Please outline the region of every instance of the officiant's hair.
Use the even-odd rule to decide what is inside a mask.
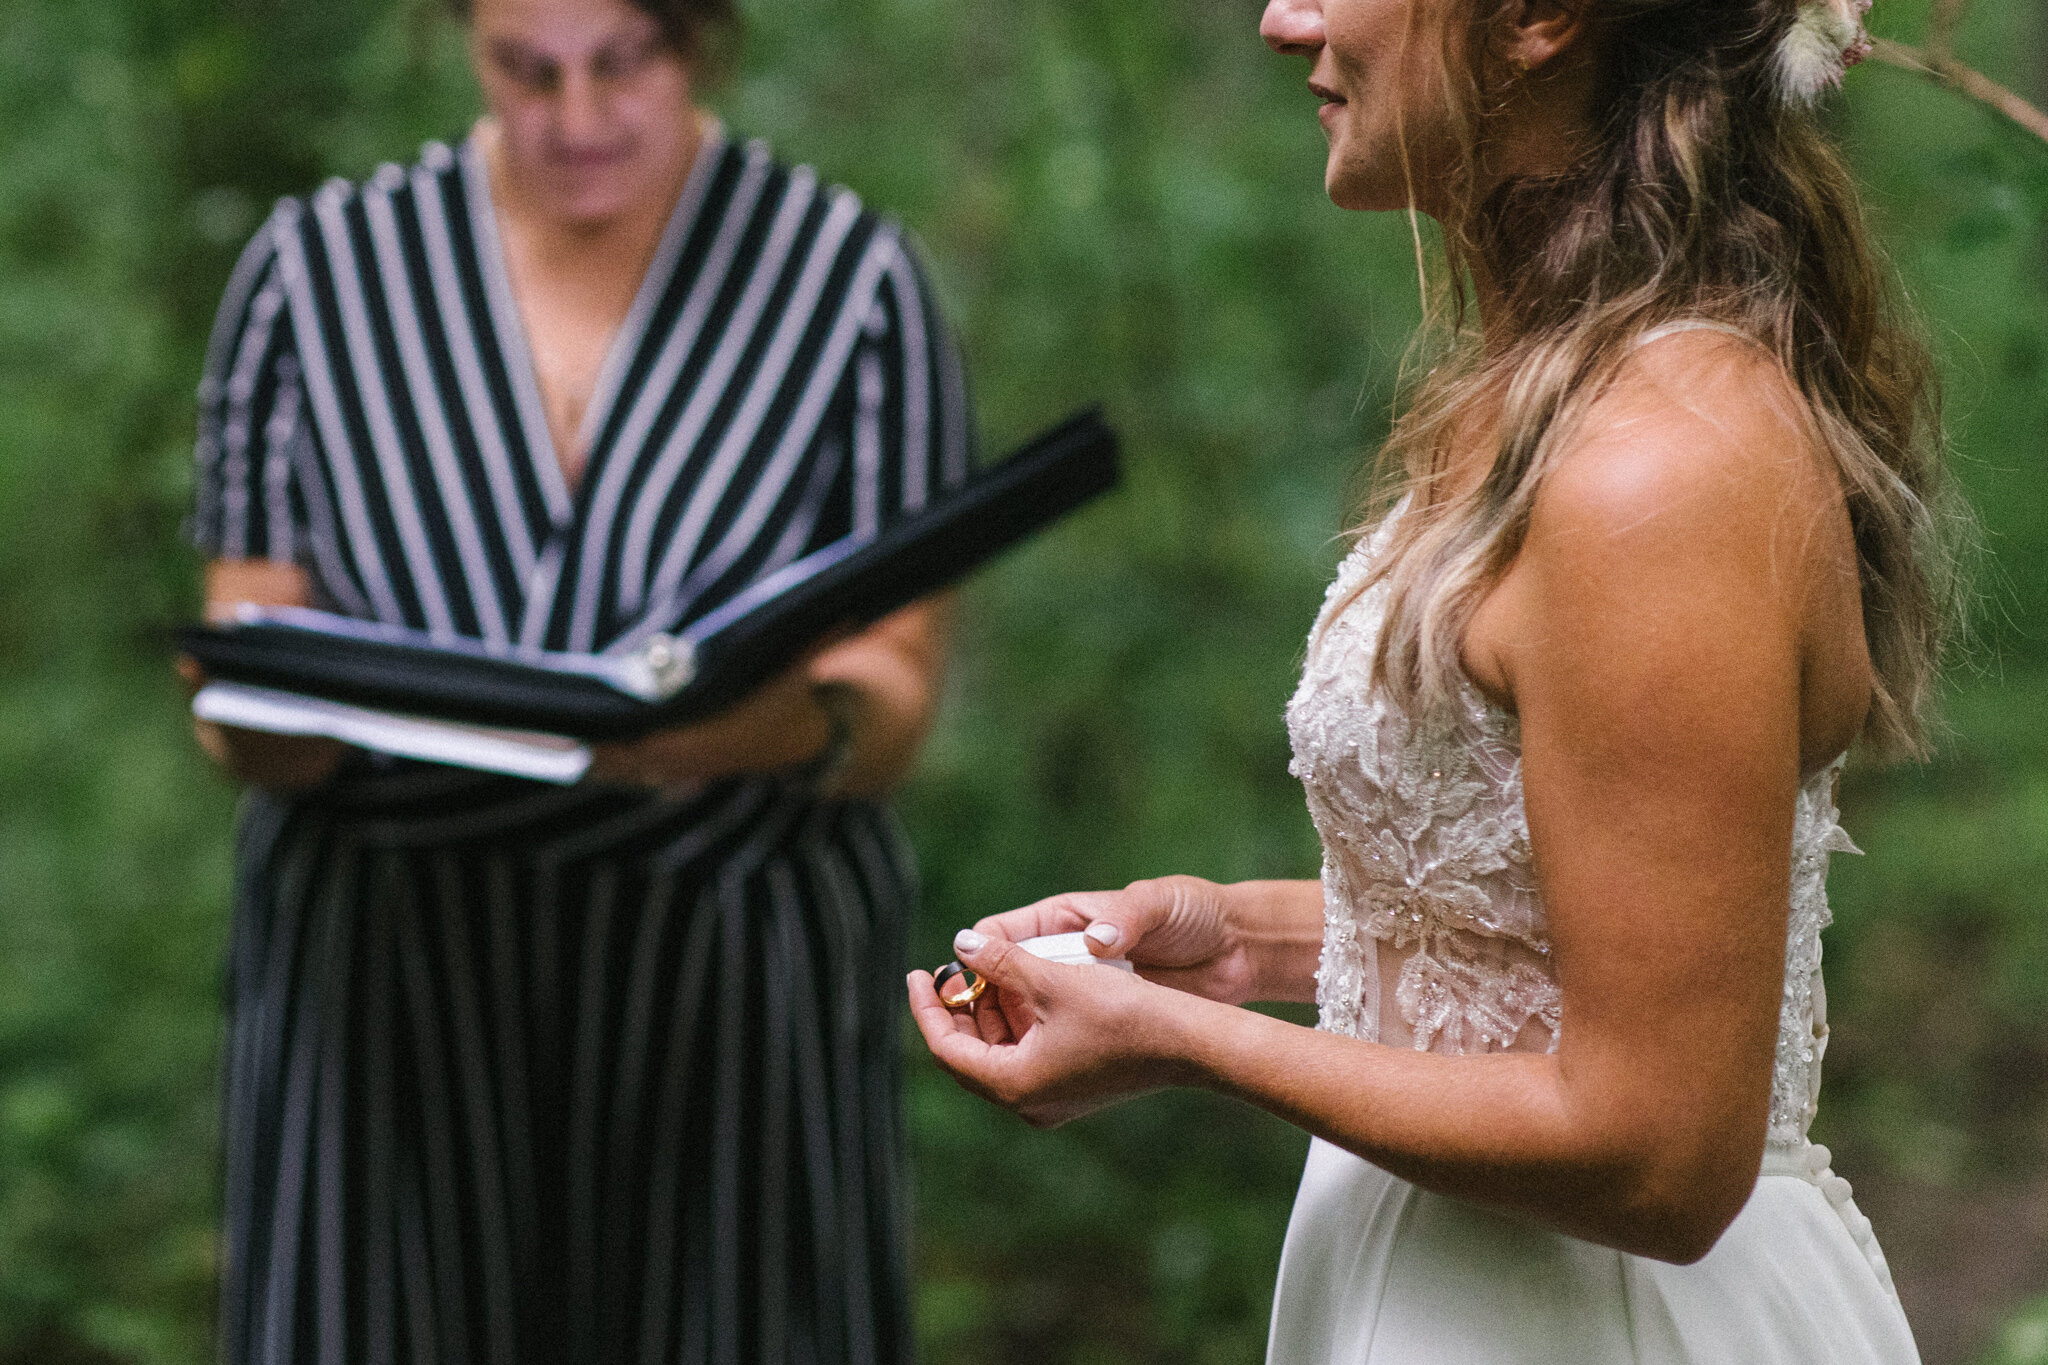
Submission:
[[[1449,126],[1454,167],[1442,225],[1441,269],[1425,271],[1430,324],[1406,373],[1423,376],[1405,393],[1359,532],[1369,531],[1401,495],[1415,495],[1361,591],[1382,580],[1390,591],[1375,676],[1407,703],[1450,705],[1457,694],[1460,646],[1475,608],[1515,559],[1543,478],[1641,335],[1662,323],[1699,318],[1743,334],[1772,355],[1804,397],[1814,437],[1833,459],[1852,524],[1875,688],[1863,740],[1882,754],[1923,755],[1938,663],[1959,625],[1972,524],[1945,471],[1939,390],[1930,355],[1893,274],[1867,237],[1857,188],[1812,107],[1783,99],[1774,58],[1800,0],[1587,0],[1586,40],[1597,42],[1592,137],[1563,173],[1519,178],[1479,194],[1480,151],[1513,70],[1486,54],[1508,0],[1420,0],[1406,8],[1409,52],[1439,54],[1443,107],[1405,112],[1404,123]],[[1459,433],[1498,431],[1490,476],[1467,492],[1453,486],[1445,462]],[[1467,308],[1470,263],[1483,260],[1505,294],[1483,345]]]
[[[627,0],[631,5],[656,21],[668,45],[687,58],[701,58],[712,48],[728,45],[737,32],[739,21],[735,0]],[[471,17],[474,0],[445,0],[454,18],[466,23]]]

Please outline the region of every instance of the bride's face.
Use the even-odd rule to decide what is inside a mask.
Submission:
[[[1323,103],[1319,116],[1329,141],[1325,188],[1335,204],[1355,210],[1401,209],[1411,204],[1411,182],[1416,207],[1429,210],[1428,188],[1449,170],[1452,144],[1444,94],[1441,29],[1447,0],[1268,0],[1260,32],[1275,51],[1310,60],[1309,87]]]

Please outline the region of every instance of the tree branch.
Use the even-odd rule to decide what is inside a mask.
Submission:
[[[1949,46],[1955,20],[1959,18],[1965,0],[1945,0],[1939,8],[1925,49],[1885,39],[1874,40],[1873,56],[1879,61],[1929,77],[1964,95],[1985,103],[2024,129],[2048,143],[2048,114],[2015,92],[1958,61]]]

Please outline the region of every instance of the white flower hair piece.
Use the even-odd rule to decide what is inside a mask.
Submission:
[[[1872,52],[1872,41],[1862,21],[1873,0],[1801,0],[1795,19],[1776,50],[1776,72],[1780,90],[1787,103],[1813,105],[1826,91],[1840,87],[1847,69],[1863,61]]]

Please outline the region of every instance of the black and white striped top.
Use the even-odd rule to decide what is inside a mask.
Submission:
[[[899,230],[808,170],[779,167],[764,146],[712,138],[698,159],[599,380],[584,432],[590,456],[579,488],[566,485],[548,432],[478,153],[432,144],[410,171],[387,165],[360,188],[336,180],[307,200],[286,199],[240,260],[227,292],[202,380],[195,543],[217,557],[297,561],[310,569],[324,604],[354,615],[495,644],[600,651],[642,623],[661,630],[692,621],[761,576],[842,537],[863,538],[967,475],[970,434],[961,371]]]
[[[243,816],[230,985],[223,1336],[228,1361],[900,1360],[908,1353],[895,1078],[902,942],[915,871],[884,807],[820,802],[774,775],[728,780],[690,797],[550,786],[450,768],[359,759],[322,790],[288,799],[255,792]],[[202,379],[193,541],[211,557],[298,563],[326,609],[496,646],[601,651],[692,622],[778,570],[872,536],[968,475],[971,426],[960,364],[900,230],[804,170],[719,135],[705,143],[601,376],[585,430],[589,462],[572,489],[553,451],[477,151],[429,145],[419,163],[281,203],[233,272]]]

